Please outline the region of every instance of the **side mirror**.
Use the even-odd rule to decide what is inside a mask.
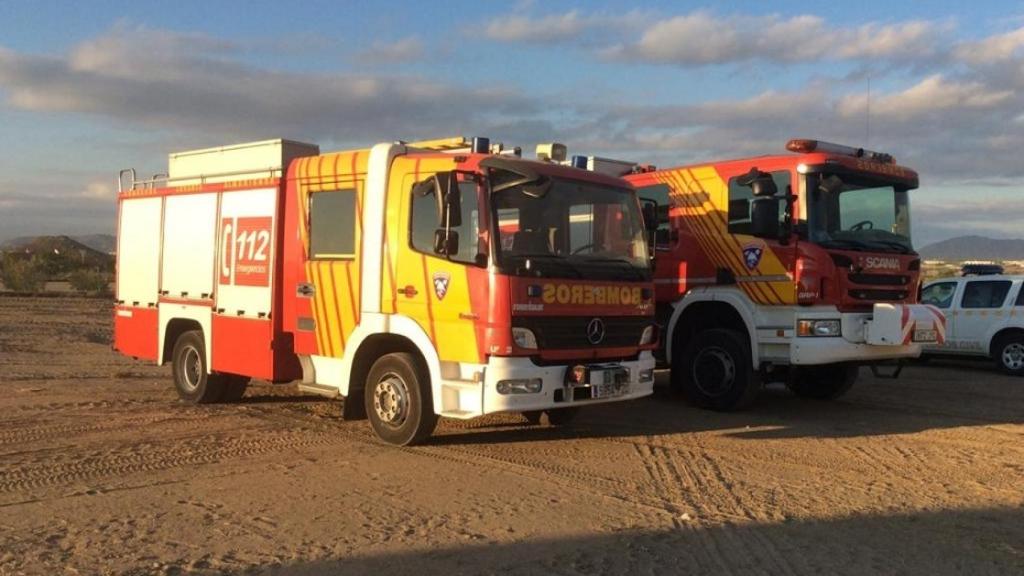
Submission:
[[[652,232],[658,229],[658,205],[656,201],[645,198],[640,199],[642,210],[642,214],[645,228],[648,232]]]
[[[737,182],[740,185],[750,187],[754,196],[757,197],[775,196],[778,192],[777,186],[771,174],[759,170],[754,166],[748,173],[742,176],[738,177]]]
[[[447,224],[449,228],[462,226],[461,191],[456,173],[452,171],[447,180],[447,188],[445,196],[445,213]]]
[[[754,236],[761,238],[779,239],[780,234],[779,216],[780,198],[773,196],[763,196],[761,197],[755,197],[751,202],[751,231]]]
[[[459,236],[457,231],[441,228],[435,229],[434,240],[434,253],[441,255],[448,255],[457,254],[459,250]]]

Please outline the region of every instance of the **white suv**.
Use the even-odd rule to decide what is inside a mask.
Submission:
[[[947,320],[945,345],[940,346],[926,346],[925,353],[931,353],[982,356],[992,358],[1000,369],[1013,375],[1024,375],[1024,276],[993,275],[946,278],[933,281],[924,286],[921,297],[921,303],[934,305],[943,311]]]

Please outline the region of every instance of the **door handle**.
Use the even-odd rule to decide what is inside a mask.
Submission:
[[[402,294],[410,298],[416,296],[418,292],[413,285],[408,285],[403,288],[397,290],[397,293]]]

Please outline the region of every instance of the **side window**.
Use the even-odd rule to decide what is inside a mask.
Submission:
[[[346,259],[355,257],[355,197],[356,193],[353,188],[333,191],[315,192],[310,195],[309,219],[310,259]]]
[[[728,231],[733,234],[751,234],[751,202],[753,198],[753,193],[750,187],[737,184],[738,177],[734,177],[729,180],[728,195]],[[778,189],[780,197],[784,195],[791,182],[790,172],[786,171],[774,171],[771,175]],[[782,224],[785,219],[785,202],[780,202],[779,213],[779,220]]]
[[[934,305],[939,308],[949,308],[952,304],[957,284],[954,282],[942,282],[927,286],[922,292],[921,303]]]
[[[997,308],[1001,307],[1012,284],[1010,281],[971,281],[966,284],[963,297],[961,303],[961,307],[966,309],[987,308]]]
[[[452,260],[469,263],[476,263],[479,240],[479,214],[476,182],[466,181],[459,184],[461,195],[461,224],[451,229],[459,234],[458,252],[447,257]],[[432,190],[424,195],[416,194],[414,185],[411,212],[411,247],[417,251],[428,254],[434,255],[434,233],[442,224],[441,216],[438,212],[435,194]]]
[[[1016,300],[1015,305],[1019,307],[1024,306],[1024,283],[1022,283]]]

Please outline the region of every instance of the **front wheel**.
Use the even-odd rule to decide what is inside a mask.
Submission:
[[[835,365],[809,366],[800,367],[795,370],[787,382],[787,387],[798,396],[821,400],[832,400],[843,396],[854,384],[858,375],[858,367],[840,364]]]
[[[420,444],[428,438],[436,426],[438,418],[433,409],[428,374],[416,357],[408,353],[392,353],[379,358],[371,368],[365,385],[364,396],[365,409],[371,425],[378,437],[386,443],[402,446]]]
[[[994,355],[996,362],[998,368],[1004,372],[1011,375],[1024,376],[1024,335],[1015,334],[1011,334],[1001,338],[995,346]]]
[[[737,410],[749,406],[756,397],[760,387],[760,381],[752,367],[750,347],[745,336],[738,331],[723,329],[709,329],[693,335],[686,344],[681,354],[673,362],[671,373],[674,388],[680,390],[690,402],[698,406],[723,411]]]

